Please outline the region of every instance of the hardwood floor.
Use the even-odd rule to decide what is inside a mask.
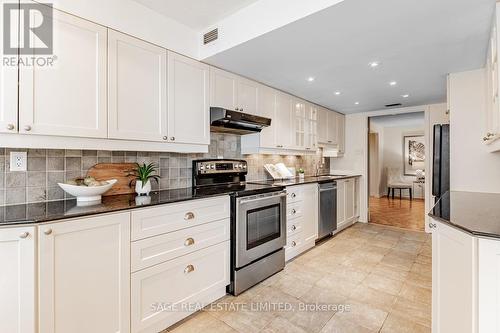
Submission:
[[[385,197],[380,198],[370,197],[370,223],[380,224],[418,231],[424,231],[424,221],[425,207],[424,200],[415,199],[411,200],[405,198],[401,199],[397,198],[393,199]]]

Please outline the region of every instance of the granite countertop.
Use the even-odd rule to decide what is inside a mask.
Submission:
[[[165,190],[151,193],[150,197],[141,197],[137,200],[149,200],[145,203],[136,202],[136,194],[104,196],[101,204],[90,206],[77,206],[76,199],[71,199],[18,205],[0,206],[0,227],[19,224],[35,224],[70,218],[113,212],[143,207],[159,205],[184,201],[219,196],[228,194],[227,192],[198,194],[194,192],[192,188],[184,188],[186,189]]]
[[[430,216],[453,227],[460,229],[475,236],[500,238],[500,194],[490,193],[462,192],[452,191],[444,194],[438,201],[430,212]]]
[[[264,184],[278,186],[291,186],[304,184],[315,183],[322,183],[334,180],[353,178],[360,177],[362,175],[352,174],[350,175],[330,175],[310,176],[306,176],[303,178],[296,177],[291,179],[274,180],[254,181],[249,181],[249,183],[260,184]]]

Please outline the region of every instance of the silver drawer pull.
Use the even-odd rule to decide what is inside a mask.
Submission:
[[[52,229],[48,229],[44,231],[45,236],[46,235],[50,235],[52,233]]]
[[[29,232],[24,232],[22,233],[18,236],[22,239],[24,239],[28,237],[29,236]]]
[[[296,242],[294,241],[292,241],[291,246],[294,247],[296,246]]]
[[[195,269],[193,265],[189,265],[184,269],[184,273],[187,274],[193,272]]]
[[[189,246],[194,245],[195,242],[193,238],[187,238],[184,243],[185,246]]]
[[[294,225],[292,225],[292,229],[291,227],[292,231],[294,231],[296,230],[296,226]]]
[[[191,220],[195,218],[195,214],[193,212],[189,212],[185,214],[184,219],[187,220]]]

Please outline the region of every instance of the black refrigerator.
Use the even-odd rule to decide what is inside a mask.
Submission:
[[[450,150],[449,146],[450,134],[450,129],[449,124],[444,124],[442,125],[434,125],[433,142],[433,162],[432,185],[432,195],[435,196],[435,202],[450,189]]]

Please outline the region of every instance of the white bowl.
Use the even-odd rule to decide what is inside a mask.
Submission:
[[[57,183],[64,191],[77,198],[77,203],[100,202],[101,200],[101,195],[110,189],[117,181],[116,179],[105,181],[109,184],[98,186],[92,186],[94,187],[72,185],[63,183]]]

